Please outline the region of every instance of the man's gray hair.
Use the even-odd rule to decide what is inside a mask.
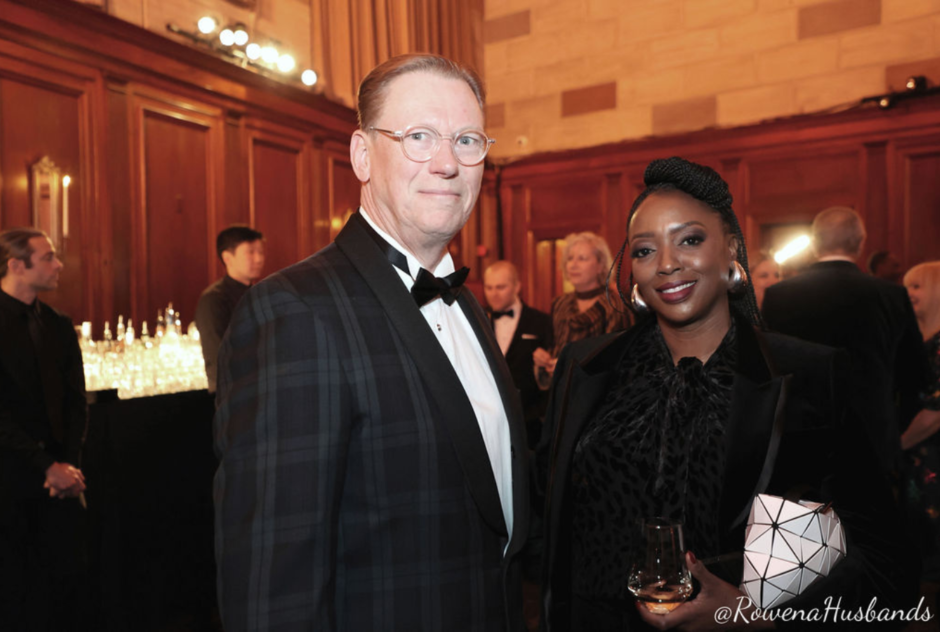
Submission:
[[[860,253],[866,234],[864,223],[856,211],[852,208],[836,206],[828,208],[821,212],[814,218],[812,226],[812,234],[813,246],[818,256],[837,255],[843,255],[857,257]]]

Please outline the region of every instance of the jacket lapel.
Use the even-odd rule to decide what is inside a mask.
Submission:
[[[410,294],[378,245],[359,223],[366,221],[356,212],[335,240],[336,245],[349,259],[378,299],[390,321],[400,336],[440,413],[438,421],[448,433],[459,462],[467,479],[471,493],[485,522],[496,531],[505,534],[507,530],[494,477],[486,448],[472,406],[454,369]]]
[[[512,339],[505,355],[507,363],[518,350],[518,344],[521,339],[522,333],[527,329],[527,308],[523,302],[521,309],[521,312]]]
[[[790,375],[778,375],[769,356],[763,347],[761,334],[745,323],[738,322],[738,358],[733,387],[730,417],[726,438],[726,464],[720,510],[720,522],[728,530],[732,530],[744,522],[748,515],[753,498],[766,490],[772,473],[785,421],[784,412]]]
[[[564,372],[559,378],[563,381],[554,383],[553,390],[564,394],[557,411],[549,411],[552,419],[557,419],[561,425],[555,429],[555,437],[550,459],[551,467],[548,476],[547,487],[550,491],[548,525],[551,530],[550,541],[558,541],[564,497],[567,487],[571,457],[583,427],[600,403],[606,392],[622,355],[633,336],[629,332],[606,338],[605,342],[579,361],[574,360],[569,368],[558,366]],[[556,562],[555,557],[558,547],[554,546],[547,551],[549,558],[545,561],[551,577]],[[566,455],[564,460],[558,455]]]

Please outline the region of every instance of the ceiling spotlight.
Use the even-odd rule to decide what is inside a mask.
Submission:
[[[245,52],[248,58],[253,61],[257,60],[261,57],[262,49],[260,45],[256,43],[249,43],[245,49]]]
[[[249,35],[246,28],[243,24],[237,24],[234,28],[234,41],[235,45],[239,46],[243,46],[247,44],[249,40]]]
[[[204,16],[198,20],[197,24],[198,30],[202,33],[207,35],[213,33],[217,27],[217,23],[215,19],[209,16]]]
[[[311,86],[315,85],[318,79],[317,73],[311,69],[303,70],[301,77],[302,82],[307,86]]]
[[[892,101],[890,97],[886,96],[880,98],[878,102],[878,106],[883,109],[889,109],[892,105]]]
[[[278,58],[277,63],[277,67],[281,72],[288,73],[294,69],[296,65],[294,58],[288,54],[283,54]]]
[[[226,28],[220,32],[219,37],[221,43],[225,46],[232,46],[235,42],[235,37],[234,32],[230,29]]]
[[[278,52],[275,47],[270,46],[266,46],[261,48],[261,57],[263,61],[270,64],[274,64],[278,62],[279,56]]]
[[[912,76],[907,79],[905,86],[907,90],[912,91],[921,91],[927,89],[927,78],[924,76]]]

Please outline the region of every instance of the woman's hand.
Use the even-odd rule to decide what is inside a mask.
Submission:
[[[660,630],[677,629],[692,632],[711,630],[731,630],[744,629],[751,630],[774,629],[774,623],[758,618],[753,623],[750,616],[754,609],[746,595],[735,587],[712,574],[692,553],[688,552],[686,556],[686,564],[693,577],[700,582],[701,589],[698,595],[692,600],[685,603],[666,615],[659,615],[649,612],[645,606],[637,602],[637,606],[642,619],[650,625]]]
[[[536,368],[542,368],[551,373],[554,369],[556,359],[552,358],[551,354],[543,348],[537,348],[533,353],[533,361]]]

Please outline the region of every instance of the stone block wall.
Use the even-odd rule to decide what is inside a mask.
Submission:
[[[491,155],[502,158],[717,127],[734,126],[842,107],[863,98],[902,88],[908,75],[926,74],[933,85],[940,84],[940,0],[485,0],[485,76],[488,87],[488,129],[498,140]]]

